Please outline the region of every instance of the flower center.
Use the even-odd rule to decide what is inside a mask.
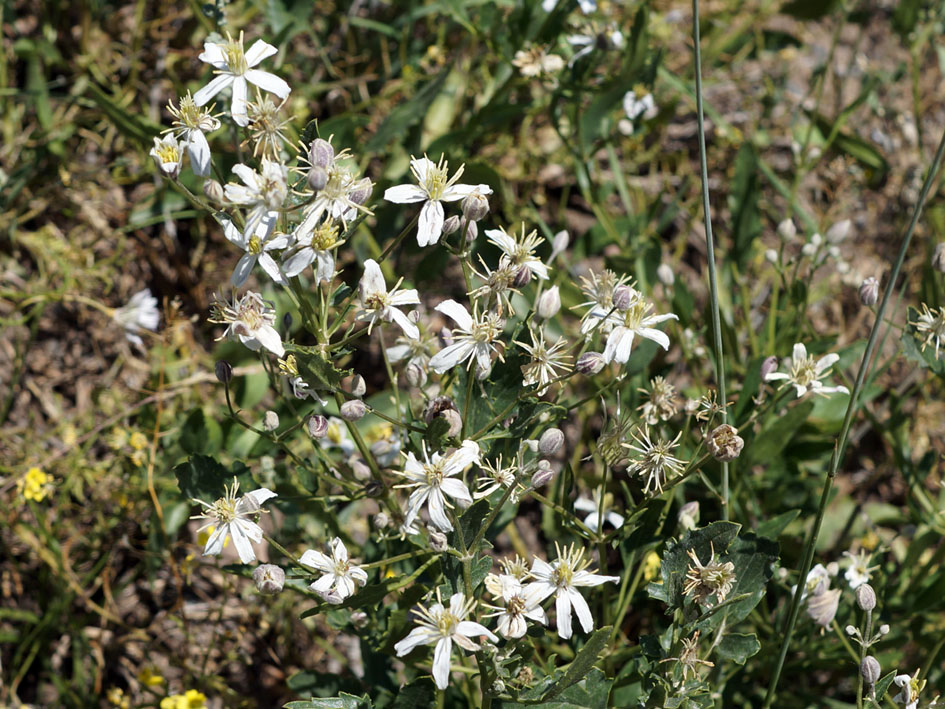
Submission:
[[[162,163],[176,163],[180,161],[180,154],[179,149],[175,145],[167,143],[162,143],[155,149]]]
[[[245,58],[245,55],[243,50],[242,41],[230,39],[222,45],[221,44],[227,66],[230,72],[237,75],[245,74],[249,68]]]
[[[424,183],[424,188],[428,194],[430,200],[440,200],[448,184],[448,168],[445,162],[438,166],[430,168]]]
[[[254,235],[250,237],[249,242],[247,248],[248,253],[255,255],[259,255],[263,250],[263,246],[262,242],[260,238],[254,234]]]
[[[350,566],[349,562],[346,560],[335,560],[333,567],[333,573],[338,576],[347,576]]]
[[[485,315],[482,319],[474,323],[470,333],[471,337],[476,343],[483,344],[489,343],[497,338],[501,330],[499,326],[499,319],[495,315],[490,313]]]
[[[439,464],[434,464],[432,465],[428,465],[424,467],[427,483],[430,487],[439,488],[443,480],[443,472]]]
[[[339,229],[330,221],[325,221],[312,233],[312,240],[311,244],[313,249],[319,251],[328,250],[336,246]]]
[[[449,637],[453,635],[455,626],[459,623],[459,619],[447,610],[444,609],[437,619],[437,629],[443,637]]]
[[[518,615],[524,612],[526,605],[524,599],[520,596],[514,596],[508,601],[507,610],[510,615]]]
[[[817,380],[817,376],[813,357],[809,357],[805,360],[794,364],[792,368],[793,379],[799,384],[803,386],[808,386],[812,383]]]
[[[237,517],[236,512],[236,497],[227,496],[217,500],[210,509],[210,514],[215,517],[220,523],[225,524],[233,521]]]
[[[554,584],[559,587],[565,587],[570,585],[572,581],[574,573],[574,570],[568,560],[562,559],[552,573],[551,579]]]
[[[647,312],[651,309],[652,305],[644,300],[638,292],[632,295],[633,300],[624,313],[624,326],[634,331],[640,327]]]
[[[325,187],[322,191],[328,200],[342,200],[346,198],[353,181],[352,177],[348,171],[334,166],[328,168],[329,176]]]

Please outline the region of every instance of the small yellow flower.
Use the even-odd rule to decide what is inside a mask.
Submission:
[[[122,449],[128,442],[129,435],[127,430],[122,428],[114,428],[107,438],[107,443],[113,450],[118,451]]]
[[[160,709],[205,709],[206,705],[206,696],[197,690],[191,689],[184,694],[172,695],[161,700]]]
[[[164,683],[165,679],[164,677],[158,674],[154,673],[151,669],[146,667],[138,673],[138,680],[140,681],[145,685],[150,687],[157,686]]]
[[[215,530],[215,526],[208,526],[205,530],[198,532],[197,537],[197,543],[201,546],[205,546]],[[228,545],[229,537],[224,540],[224,549]]]
[[[27,500],[38,502],[42,501],[47,495],[51,486],[52,481],[52,477],[37,467],[31,467],[24,476],[17,481],[17,492]]]
[[[129,709],[130,705],[129,698],[124,695],[124,691],[118,687],[112,687],[107,691],[106,696],[107,699],[112,705],[121,709]]]
[[[646,556],[644,560],[644,577],[647,582],[659,577],[660,573],[660,567],[661,561],[658,553],[654,551],[650,551]]]
[[[385,422],[372,426],[365,434],[365,440],[368,444],[372,444],[378,441],[390,439],[394,432],[392,424]]]
[[[140,451],[146,448],[148,444],[148,438],[142,433],[137,431],[132,433],[129,439],[129,443],[132,448],[137,451]]]

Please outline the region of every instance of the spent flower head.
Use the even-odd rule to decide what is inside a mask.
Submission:
[[[198,106],[189,92],[179,99],[178,107],[171,102],[168,103],[168,110],[174,117],[172,128],[165,130],[173,134],[187,150],[194,173],[198,176],[205,177],[210,174],[211,158],[211,151],[205,134],[217,130],[220,126],[220,122],[213,114],[213,105],[206,109]]]
[[[710,541],[710,558],[705,564],[701,562],[695,549],[690,549],[688,553],[692,561],[687,570],[684,593],[700,605],[709,606],[724,602],[736,580],[735,569],[733,562],[723,562],[718,559],[714,551],[714,546]]]
[[[464,306],[449,298],[434,308],[453,319],[458,326],[453,332],[453,343],[442,349],[431,358],[429,365],[436,372],[440,374],[463,362],[467,362],[467,369],[475,362],[480,369],[487,369],[491,367],[491,355],[493,351],[498,351],[496,345],[504,327],[504,319],[492,312],[479,313],[475,307],[472,316]]]
[[[651,488],[658,493],[662,492],[663,484],[670,478],[680,473],[684,466],[684,462],[672,455],[682,434],[680,431],[672,441],[658,434],[651,439],[649,426],[645,425],[641,430],[638,426],[632,434],[633,442],[623,443],[632,452],[627,473],[645,478],[644,494],[649,494]]]
[[[917,333],[921,333],[921,348],[922,352],[930,345],[934,345],[935,357],[939,357],[939,349],[945,345],[945,307],[930,310],[927,304],[923,303],[922,310],[918,315],[917,320],[908,324],[915,326]]]

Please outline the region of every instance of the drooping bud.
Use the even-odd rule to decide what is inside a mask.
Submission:
[[[460,217],[456,215],[453,215],[443,221],[442,235],[447,236],[458,231],[461,225]]]
[[[866,655],[860,665],[860,672],[863,679],[866,684],[871,687],[876,683],[881,675],[881,666],[877,659],[870,655]]]
[[[561,305],[560,295],[558,286],[555,285],[547,290],[539,297],[536,309],[536,314],[541,318],[547,320],[553,317],[560,311]]]
[[[543,432],[538,442],[538,452],[544,456],[550,456],[555,454],[564,445],[565,439],[564,433],[558,428],[552,427]]]
[[[744,446],[744,440],[736,434],[739,432],[732,426],[728,424],[721,424],[710,433],[707,440],[707,446],[710,452],[715,458],[721,462],[728,462],[733,460],[738,457]]]
[[[542,487],[550,482],[555,476],[555,472],[551,467],[549,462],[545,460],[540,460],[538,469],[533,475],[531,479],[531,486],[536,489]]]
[[[857,603],[861,610],[866,611],[872,611],[876,606],[877,601],[875,591],[868,583],[864,583],[856,588],[855,595]]]
[[[677,517],[678,523],[682,531],[689,531],[695,529],[698,525],[700,518],[700,506],[698,501],[691,501],[682,506],[679,511]]]
[[[675,275],[672,267],[665,263],[661,263],[656,272],[657,277],[663,285],[669,287],[673,286],[675,279]]]
[[[777,370],[778,364],[778,358],[772,355],[766,358],[762,363],[760,369],[760,374],[762,382],[765,382],[767,376]]]
[[[268,595],[275,595],[279,593],[283,590],[285,579],[285,572],[281,567],[271,564],[262,564],[255,568],[252,575],[257,589],[261,594]]]
[[[597,352],[587,352],[579,357],[575,365],[575,370],[579,373],[587,376],[596,374],[603,370],[606,364],[601,354]]]
[[[233,372],[232,366],[225,360],[218,360],[215,365],[215,374],[217,379],[222,383],[227,384],[232,380]]]
[[[787,219],[778,224],[777,231],[778,235],[786,242],[794,239],[797,233],[796,227],[791,219]]]
[[[373,191],[373,184],[369,178],[365,177],[354,185],[348,196],[350,201],[355,204],[361,205],[365,204],[370,197]]]
[[[515,288],[522,288],[530,282],[532,275],[531,270],[526,266],[522,266],[516,274],[513,280],[513,284]]]
[[[311,437],[318,439],[324,438],[327,433],[328,427],[328,421],[326,417],[322,415],[314,415],[308,419],[307,426],[308,432]]]
[[[625,311],[629,308],[633,301],[633,291],[629,286],[621,285],[614,288],[613,299],[613,304],[616,309],[621,311]]]
[[[360,375],[355,374],[351,382],[351,393],[357,398],[363,397],[366,391],[366,384],[364,378]]]
[[[324,169],[331,165],[334,159],[335,152],[333,147],[329,142],[317,137],[311,144],[309,154],[310,161],[312,165]]]
[[[478,190],[475,190],[467,195],[463,200],[462,205],[462,212],[464,217],[471,222],[477,222],[486,216],[489,212],[489,202],[487,197]]]
[[[264,416],[263,427],[265,431],[270,432],[275,431],[279,426],[279,416],[275,411],[267,410]]]
[[[774,249],[768,249],[764,252],[764,256],[767,261],[772,264],[777,264],[778,260],[778,252]]]
[[[315,165],[307,172],[307,181],[309,186],[313,191],[317,192],[324,189],[327,184],[329,177],[327,170],[321,166]]]
[[[347,421],[352,422],[360,420],[367,412],[367,406],[361,401],[356,399],[347,401],[340,406],[340,416]]]
[[[569,234],[565,229],[555,234],[552,241],[552,251],[549,259],[549,263],[553,261],[568,248],[570,240]]]
[[[222,204],[224,199],[224,190],[220,182],[212,179],[208,179],[203,182],[202,187],[204,195],[213,203]]]
[[[932,259],[932,265],[934,269],[942,273],[945,273],[945,242],[938,244],[935,248]]]
[[[431,528],[428,528],[430,545],[433,550],[439,552],[445,552],[448,548],[447,538],[445,534]]]
[[[865,306],[871,307],[877,303],[879,291],[879,281],[874,277],[869,277],[863,281],[859,288],[858,292],[861,303]]]
[[[293,323],[293,318],[291,312],[285,312],[282,318],[282,323],[283,329],[286,333],[290,333]]]

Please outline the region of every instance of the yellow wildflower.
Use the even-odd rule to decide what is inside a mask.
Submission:
[[[52,477],[44,472],[39,467],[31,467],[24,476],[17,481],[17,492],[27,500],[38,502],[42,501],[47,495],[51,486]]]
[[[660,567],[661,561],[658,553],[654,551],[650,551],[644,559],[644,577],[646,581],[650,581],[656,578],[660,575]]]

